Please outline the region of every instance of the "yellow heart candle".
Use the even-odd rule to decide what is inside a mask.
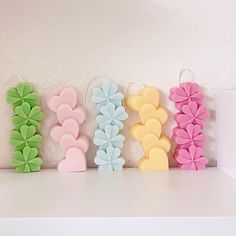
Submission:
[[[151,87],[147,87],[147,88],[141,91],[138,95],[130,96],[127,97],[126,102],[129,107],[130,108],[135,111],[139,112],[141,108],[144,104],[151,104],[155,107],[158,107],[159,105],[159,96],[160,98],[159,92],[155,89],[157,88]]]
[[[168,161],[168,157],[167,153],[169,152],[171,145],[169,140],[166,136],[162,135],[162,125],[167,121],[168,117],[167,111],[162,107],[159,104],[160,95],[158,90],[153,87],[148,87],[143,90],[137,95],[128,96],[126,100],[127,106],[138,113],[140,118],[140,122],[133,125],[130,129],[131,135],[141,143],[145,156],[140,160],[138,166],[141,171],[164,171],[168,170],[169,166]]]

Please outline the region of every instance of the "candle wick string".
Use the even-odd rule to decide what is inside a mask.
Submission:
[[[191,74],[191,79],[192,81],[196,81],[196,78],[194,73],[191,69],[187,68],[183,68],[179,71],[178,78],[178,84],[179,86],[182,82],[182,80],[183,74],[187,72]]]
[[[8,78],[3,81],[3,85],[5,85],[12,81],[14,78],[18,78],[16,79],[20,82],[24,82],[24,80],[20,74],[18,73],[16,73],[16,75],[12,77]]]
[[[138,81],[132,80],[128,80],[125,87],[124,94],[124,98],[125,98],[132,84],[134,84],[138,85],[144,89],[146,88],[145,85]]]

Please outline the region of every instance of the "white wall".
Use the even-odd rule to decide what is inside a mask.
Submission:
[[[235,13],[236,1],[232,0],[221,1],[217,0],[86,0],[44,0],[40,1],[24,0],[0,0],[0,136],[0,167],[8,167],[12,149],[8,142],[10,131],[13,127],[10,121],[12,114],[11,107],[5,102],[5,92],[11,86],[15,85],[17,81],[16,74],[20,74],[25,80],[31,81],[42,96],[42,104],[46,114],[42,132],[45,138],[42,153],[45,167],[53,167],[62,156],[58,151],[58,147],[48,136],[48,129],[54,121],[55,117],[46,107],[44,101],[45,97],[65,85],[72,85],[80,92],[80,102],[86,81],[98,74],[105,74],[115,81],[117,81],[123,89],[127,80],[135,80],[158,87],[162,92],[161,103],[169,109],[170,114],[175,111],[173,104],[167,98],[171,87],[177,85],[177,73],[183,67],[189,67],[195,72],[197,80],[208,96],[206,103],[214,110],[214,94],[217,89],[236,87],[236,18]],[[127,140],[124,154],[129,166],[135,166],[142,153],[137,142],[126,133]],[[214,111],[211,111],[211,119],[206,128],[209,136],[206,151],[210,159],[215,159],[214,146]],[[89,89],[87,107],[89,111],[89,121],[84,127],[84,132],[92,131],[95,127],[93,107],[89,99],[91,91]],[[171,118],[164,128],[169,135],[174,124]],[[94,146],[89,153],[89,164],[93,164]],[[127,124],[132,124],[137,118],[133,112]],[[214,166],[214,160],[209,163]],[[98,82],[90,87],[97,86]]]

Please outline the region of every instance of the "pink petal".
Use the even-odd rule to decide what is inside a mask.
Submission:
[[[192,145],[189,149],[190,154],[194,160],[195,160],[203,155],[203,148],[194,146]]]
[[[195,162],[195,163],[197,170],[202,170],[206,168],[206,164],[202,164],[202,163]]]
[[[203,134],[199,134],[199,135],[193,138],[193,142],[195,145],[195,146],[199,147],[203,147],[204,145],[205,139],[205,135]]]
[[[204,106],[200,106],[197,111],[195,117],[196,115],[196,118],[204,121],[204,120],[208,119],[209,115],[208,109]]]
[[[196,103],[199,105],[203,104],[202,103],[203,98],[203,94],[199,92],[198,92],[194,94],[193,93],[191,97],[192,101],[198,102]]]
[[[185,164],[180,167],[182,171],[183,170],[196,170],[196,166],[195,166],[194,162],[190,162],[192,163]]]
[[[195,117],[193,121],[193,124],[196,124],[202,127],[202,129],[204,125],[204,121]]]
[[[190,155],[192,160],[194,160],[197,150],[197,147],[193,145],[192,146],[191,145],[189,149],[189,153]]]
[[[206,165],[208,163],[208,159],[206,157],[202,156],[194,160],[195,163],[199,163],[203,165]]]
[[[178,156],[176,158],[177,161],[182,164],[186,164],[192,162],[192,159],[188,151],[184,149],[180,149],[182,150],[179,150]]]
[[[176,144],[181,145],[183,145],[191,142],[191,140],[188,136],[184,136],[185,133],[187,135],[185,131],[184,130],[180,130],[178,135],[176,135],[174,139],[176,143]],[[180,134],[181,133],[183,134]]]
[[[186,127],[186,129],[187,133],[190,138],[194,137],[194,135],[195,125],[191,124],[188,124]]]
[[[186,83],[183,83],[180,85],[185,91],[188,97],[192,96],[191,95],[192,85],[192,83],[188,82],[184,82]]]
[[[202,129],[201,126],[197,125],[193,125],[193,128],[192,137],[196,137],[197,136],[201,133]]]
[[[181,97],[187,97],[186,91],[182,88],[180,87],[176,87],[174,91],[173,89],[175,95],[177,95]]]
[[[188,105],[188,107],[190,111],[192,116],[196,116],[194,115],[196,114],[198,110],[198,106],[196,102],[192,101],[194,102],[190,102]]]
[[[194,117],[186,115],[187,114],[177,113],[174,117],[174,118],[178,123],[178,124],[181,128],[185,128],[186,126],[186,125],[190,124],[194,121]]]

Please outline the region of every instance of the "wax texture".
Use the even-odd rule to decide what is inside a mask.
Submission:
[[[140,142],[144,152],[145,156],[140,159],[138,167],[141,171],[145,171],[149,172],[154,171],[166,171],[169,169],[168,154],[170,150],[171,144],[169,138],[162,134],[162,127],[166,122],[168,118],[168,114],[166,110],[159,105],[160,97],[159,91],[153,87],[147,87],[141,91],[136,95],[132,95],[127,97],[126,102],[129,108],[138,113],[140,118],[140,122],[130,127],[130,132],[132,136]]]
[[[31,83],[25,82],[17,84],[15,88],[10,88],[7,92],[7,101],[12,105],[14,113],[15,113],[12,119],[12,123],[14,124],[15,128],[11,133],[10,138],[10,142],[15,149],[12,159],[12,165],[16,168],[16,172],[21,173],[26,173],[31,172],[40,171],[42,163],[42,159],[40,158],[39,151],[41,144],[42,138],[39,132],[40,128],[40,123],[43,118],[43,113],[39,105],[39,95],[33,91],[33,87]]]
[[[86,116],[85,108],[78,104],[77,99],[77,94],[75,90],[70,87],[66,87],[61,90],[58,95],[51,96],[47,101],[48,108],[55,113],[59,123],[54,125],[50,130],[50,135],[53,140],[58,143],[60,147],[64,153],[65,157],[59,163],[57,167],[59,172],[75,172],[86,171],[87,165],[86,154],[89,148],[89,138],[85,135],[80,133],[80,126],[84,123]]]
[[[208,162],[208,160],[204,155],[204,146],[205,142],[204,125],[209,116],[208,108],[203,105],[203,101],[204,97],[202,93],[198,84],[190,82],[184,82],[186,83],[181,83],[179,87],[175,87],[170,90],[170,94],[169,98],[175,103],[175,107],[178,109],[178,113],[174,115],[177,125],[173,130],[173,134],[172,138],[176,144],[176,148],[173,156],[176,161],[179,168],[183,170],[200,170],[205,169]]]
[[[122,93],[118,89],[117,84],[113,83],[104,83],[101,88],[94,88],[92,92],[92,102],[96,104],[98,113],[96,120],[98,127],[95,131],[93,143],[98,147],[94,161],[97,166],[98,164],[98,170],[104,172],[112,172],[121,171],[125,163],[125,160],[122,156],[122,149],[124,144],[125,138],[121,133],[121,131],[124,127],[123,123],[128,117],[124,107],[122,104],[124,97]]]

